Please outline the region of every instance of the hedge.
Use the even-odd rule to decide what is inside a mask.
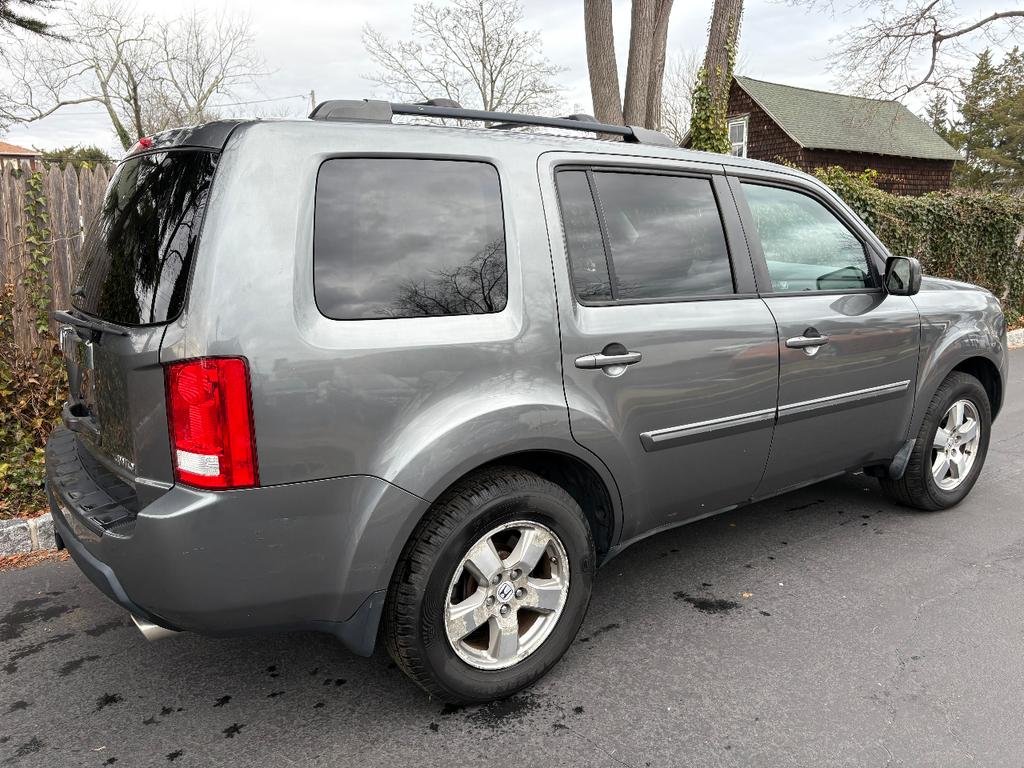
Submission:
[[[877,173],[870,170],[855,175],[837,166],[814,170],[814,175],[832,188],[865,222],[894,254],[918,257],[926,274],[974,283],[990,290],[1000,299],[1011,327],[1019,325],[1024,317],[1024,199],[999,193],[955,189],[912,197],[894,195],[877,188]]]

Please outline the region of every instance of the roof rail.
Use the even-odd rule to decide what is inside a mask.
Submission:
[[[677,146],[675,142],[663,133],[637,126],[627,126],[599,123],[591,115],[577,114],[557,118],[462,108],[458,103],[449,99],[433,99],[426,102],[413,104],[396,103],[374,100],[332,100],[319,103],[308,117],[314,120],[328,120],[390,123],[393,115],[404,115],[478,121],[492,123],[491,128],[506,129],[517,126],[537,126],[616,135],[621,136],[625,142],[651,144],[665,146]]]

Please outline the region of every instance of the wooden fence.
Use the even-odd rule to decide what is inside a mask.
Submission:
[[[49,271],[52,309],[68,308],[73,279],[82,265],[83,229],[99,209],[112,169],[101,166],[77,171],[69,165],[62,171],[56,167],[42,169],[42,188],[51,231]],[[25,244],[26,206],[26,187],[32,172],[27,163],[23,161],[20,167],[0,166],[0,285],[14,285],[13,329],[15,342],[22,352],[28,353],[42,342],[33,320],[34,315],[22,279],[29,264],[30,250]],[[51,320],[51,332],[55,332],[55,326]]]

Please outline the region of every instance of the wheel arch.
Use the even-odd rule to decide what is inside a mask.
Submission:
[[[963,372],[979,380],[989,397],[993,421],[1001,408],[1004,394],[1004,376],[1005,368],[989,355],[976,355],[960,356],[946,361],[941,365],[933,365],[927,375],[922,377],[922,383],[919,389],[909,433],[910,437],[917,434],[924,419],[928,406],[941,384],[953,372]]]

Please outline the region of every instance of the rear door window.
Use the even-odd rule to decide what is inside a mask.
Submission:
[[[332,319],[353,320],[495,313],[504,309],[507,301],[507,266],[499,180],[496,168],[483,162],[392,158],[342,158],[325,161],[318,174],[314,219],[314,292],[319,311]]]
[[[101,208],[87,228],[83,250],[84,264],[72,292],[72,303],[77,309],[110,322],[131,326],[163,323],[176,318],[184,303],[190,268],[198,245],[200,229],[217,162],[217,155],[208,151],[176,150],[135,156],[122,163],[112,177]]]
[[[566,170],[558,173],[558,188],[574,286],[578,298],[585,303],[589,300],[661,301],[730,294],[735,290],[723,224],[710,178],[636,172]]]

